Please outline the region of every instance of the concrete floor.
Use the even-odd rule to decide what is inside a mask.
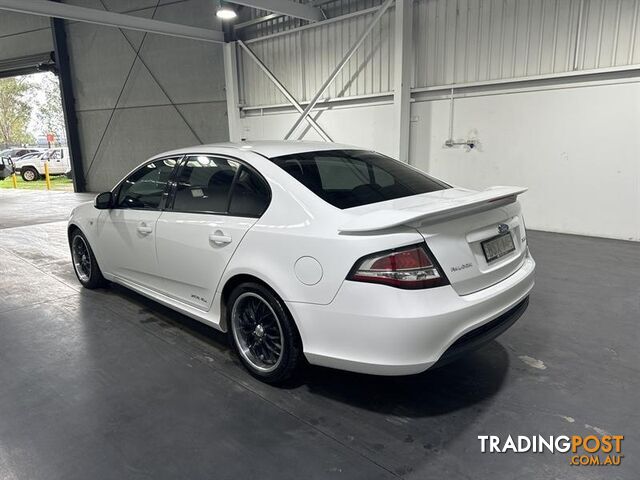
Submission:
[[[223,335],[119,287],[92,292],[81,289],[74,276],[65,239],[65,221],[71,206],[92,196],[63,193],[0,191],[0,479],[115,479],[214,478],[218,479],[407,478],[499,479],[528,478],[637,478],[640,463],[638,398],[639,394],[640,244],[530,231],[531,249],[538,263],[537,283],[528,311],[510,330],[486,348],[441,369],[414,377],[380,378],[309,367],[300,383],[283,390],[263,385],[246,374],[228,348]],[[586,435],[604,431],[625,436],[623,464],[619,467],[572,467],[566,454],[481,454],[477,435]]]

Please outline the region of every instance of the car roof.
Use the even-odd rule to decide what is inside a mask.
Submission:
[[[266,157],[271,158],[286,155],[316,151],[341,149],[360,150],[364,149],[350,145],[318,141],[286,141],[263,141],[229,142],[201,145],[165,152],[156,156],[159,157],[169,155],[195,153],[219,153],[223,150],[227,149],[231,150],[252,151]]]

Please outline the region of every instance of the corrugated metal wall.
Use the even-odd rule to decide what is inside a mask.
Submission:
[[[635,34],[638,28],[638,0],[416,0],[414,18],[415,58],[414,87],[425,87],[508,79],[640,63],[640,36]]]
[[[573,32],[577,17],[579,0],[460,0],[456,1],[438,0],[418,0],[415,4],[415,64],[414,87],[424,87],[519,77],[569,70],[573,53],[571,48]]]
[[[550,74],[636,64],[640,63],[639,0],[415,0],[413,33],[415,54],[413,88],[424,88],[487,81],[513,79]],[[293,94],[300,101],[309,100],[373,16],[373,12],[351,17],[354,11],[373,10],[380,0],[339,0],[322,6],[328,18],[347,17],[316,26],[281,18],[252,28],[247,43]],[[393,91],[393,8],[391,8],[326,93],[326,98],[352,97]],[[268,106],[287,102],[246,55],[239,55],[241,101],[247,106]]]
[[[274,21],[271,30],[262,29],[268,36],[247,40],[247,44],[294,96],[299,101],[309,100],[313,96],[364,30],[374,15],[379,1],[358,2],[362,8],[356,9],[352,2],[343,0],[322,8],[332,18],[350,14],[354,11],[369,11],[341,21],[333,21],[317,26],[304,26],[291,32],[282,29],[282,22]],[[325,98],[350,97],[391,91],[393,79],[393,9],[390,8],[325,93]],[[240,53],[240,94],[242,102],[247,105],[275,105],[288,102],[246,54]]]

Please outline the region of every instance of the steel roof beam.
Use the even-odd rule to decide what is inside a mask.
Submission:
[[[139,31],[216,43],[224,43],[224,32],[151,19],[101,10],[54,2],[46,0],[0,0],[0,10],[6,10],[21,13],[71,20],[107,26]]]
[[[227,0],[231,3],[237,4],[258,9],[289,16],[314,22],[322,20],[325,18],[320,8],[315,7],[307,4],[299,3],[288,0]]]

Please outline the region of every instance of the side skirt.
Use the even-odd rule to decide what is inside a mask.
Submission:
[[[105,278],[110,281],[116,283],[132,290],[171,309],[214,328],[221,331],[226,332],[221,326],[220,301],[218,294],[216,294],[210,311],[204,312],[198,309],[164,294],[114,275],[108,274],[104,274]]]

